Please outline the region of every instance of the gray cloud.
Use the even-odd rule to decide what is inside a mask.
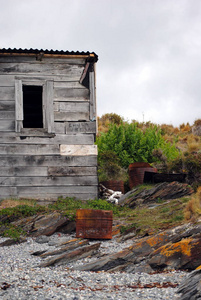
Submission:
[[[170,0],[166,1],[156,0],[50,0],[36,0],[32,1],[22,0],[10,0],[4,1],[0,0],[1,5],[0,18],[1,47],[34,48],[94,51],[100,56],[97,67],[97,91],[98,115],[109,112],[114,112],[123,116],[127,119],[133,119],[149,121],[157,123],[171,123],[175,125],[188,122],[193,123],[195,119],[200,118],[201,106],[200,101],[201,87],[200,83],[201,71],[201,24],[200,20],[201,14],[201,0]]]

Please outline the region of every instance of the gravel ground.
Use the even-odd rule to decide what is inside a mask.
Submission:
[[[56,249],[55,244],[71,237],[54,235],[50,238],[49,243],[38,244],[35,239],[29,238],[27,242],[22,244],[0,248],[0,299],[4,300],[37,299],[35,300],[60,299],[78,300],[85,299],[113,299],[117,300],[122,299],[162,299],[178,299],[178,295],[175,293],[178,288],[174,287],[158,288],[154,287],[156,282],[161,285],[166,283],[179,284],[186,278],[187,273],[183,272],[175,272],[156,274],[151,275],[144,273],[134,273],[136,274],[121,273],[89,272],[72,271],[71,267],[91,261],[91,259],[87,258],[71,264],[60,267],[38,268],[41,261],[40,257],[32,256],[31,253],[47,249],[52,250]],[[100,251],[103,253],[112,253],[120,251],[124,248],[129,246],[130,242],[120,244],[114,240],[102,242]],[[146,285],[146,288],[136,288],[136,285]],[[1,243],[6,238],[0,238]]]

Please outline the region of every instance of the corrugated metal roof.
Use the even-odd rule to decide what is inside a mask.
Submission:
[[[98,55],[96,53],[87,51],[88,52],[82,51],[67,51],[59,50],[35,49],[31,49],[33,48],[28,49],[24,49],[18,48],[20,49],[12,48],[14,49],[8,48],[9,49],[3,48],[0,49],[0,54],[38,54],[45,53],[43,54],[57,55],[82,56],[88,56],[94,59],[95,63],[98,59]]]

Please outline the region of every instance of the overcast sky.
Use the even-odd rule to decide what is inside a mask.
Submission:
[[[201,0],[5,0],[0,0],[0,48],[31,48],[76,51],[94,51],[99,57],[97,65],[97,98],[98,116],[107,113],[116,113],[128,120],[149,121],[160,124],[164,123],[176,126],[188,122],[192,125],[196,119],[201,118]]]

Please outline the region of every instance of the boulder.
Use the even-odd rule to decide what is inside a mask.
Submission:
[[[67,251],[60,255],[55,258],[51,258],[47,260],[43,263],[38,266],[41,267],[46,267],[54,265],[58,265],[57,266],[69,263],[70,262],[75,261],[79,259],[87,257],[91,255],[99,249],[101,243],[95,243],[97,244],[90,245],[84,246],[86,247],[81,247],[75,250],[68,252],[70,251]]]
[[[177,291],[178,294],[182,294],[180,296],[180,300],[188,300],[201,299],[201,270],[199,269],[200,270],[196,270],[190,273],[189,275],[179,287]]]
[[[160,248],[154,251],[151,255],[151,259],[148,260],[148,264],[154,269],[162,269],[166,268],[172,269],[193,270],[197,268],[201,263],[201,238],[194,239],[192,238],[185,238],[178,242],[174,243],[169,243],[160,247]]]
[[[71,221],[66,217],[62,216],[61,214],[56,212],[52,212],[52,213],[24,218],[17,221],[10,223],[15,226],[19,226],[30,235],[35,236],[44,235],[49,236],[55,233],[55,232],[70,233],[73,231],[75,231],[76,225],[75,221]]]
[[[166,200],[179,198],[193,193],[193,189],[188,185],[183,183],[180,183],[175,181],[170,183],[166,182],[160,183],[152,187],[154,188],[140,190],[142,189],[137,187],[130,191],[124,195],[118,200],[118,204],[122,206],[127,205],[131,208],[134,208],[140,204],[144,204],[156,202],[160,199],[161,200]]]

